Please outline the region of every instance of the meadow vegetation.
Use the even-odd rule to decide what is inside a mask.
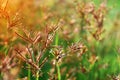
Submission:
[[[119,43],[120,37],[120,9],[119,11],[120,5],[120,0],[0,0],[0,80],[120,80],[120,41]]]

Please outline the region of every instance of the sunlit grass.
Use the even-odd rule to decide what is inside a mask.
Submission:
[[[30,80],[84,80],[109,80],[120,79],[120,41],[119,43],[120,37],[120,31],[119,33],[120,25],[120,13],[119,6],[120,0],[111,1],[113,0],[103,0],[105,1],[97,0],[76,0],[72,1],[68,0],[43,0],[45,1],[37,0],[31,0],[31,2],[28,0],[22,1],[24,0],[1,0],[0,3],[0,80],[8,80],[9,78],[12,80],[21,80],[25,79]]]

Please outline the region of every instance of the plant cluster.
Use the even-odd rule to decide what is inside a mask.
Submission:
[[[104,26],[105,22],[106,14],[108,14],[109,10],[107,7],[107,0],[102,1],[98,7],[93,1],[83,0],[79,1],[79,0],[72,1],[66,0],[51,1],[51,3],[47,4],[46,1],[32,0],[31,1],[27,0],[23,1],[24,0],[17,0],[15,1],[17,9],[11,9],[10,4],[12,4],[10,0],[1,0],[0,3],[0,60],[0,80],[82,80],[109,80],[107,79],[119,80],[119,69],[120,65],[115,66],[116,63],[119,63],[120,58],[119,57],[119,50],[112,48],[116,46],[115,42],[111,43],[110,38],[104,37],[108,34],[103,34],[106,30]],[[112,59],[111,56],[116,60],[110,62],[109,58]],[[118,22],[116,21],[115,25],[119,26]],[[113,56],[117,54],[117,60],[115,56]]]

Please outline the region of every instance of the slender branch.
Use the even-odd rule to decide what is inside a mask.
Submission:
[[[40,60],[42,56],[42,53],[41,50],[37,58],[36,63],[39,63],[39,59]]]
[[[38,66],[30,60],[28,60],[16,49],[14,50],[20,55],[23,60],[24,61],[32,66],[38,70],[39,70],[39,66]]]
[[[38,34],[33,41],[33,45],[34,44],[41,38],[40,34]]]
[[[19,52],[16,48],[15,51],[19,54],[23,61],[26,61],[26,59],[20,52],[20,50]]]
[[[40,67],[42,67],[44,63],[48,60],[49,57],[46,57],[39,66]]]
[[[29,54],[32,61],[33,63],[33,59],[32,54],[28,46],[26,46],[27,49]]]
[[[32,42],[32,41],[20,35],[19,33],[15,32],[16,34],[24,40],[27,41]]]

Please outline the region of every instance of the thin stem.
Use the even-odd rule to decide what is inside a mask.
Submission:
[[[62,80],[61,79],[60,67],[58,63],[56,62],[57,73],[58,75],[58,80]],[[55,41],[55,45],[58,45],[59,40],[58,33],[56,33]]]
[[[28,69],[28,80],[31,80],[31,71],[32,70]],[[30,68],[30,65],[29,66]]]
[[[56,64],[57,72],[58,76],[58,80],[61,80],[61,76],[59,64],[57,62]]]
[[[39,80],[39,69],[36,74],[36,80]]]
[[[58,33],[56,33],[55,41],[55,45],[58,45],[59,37],[58,38]]]

